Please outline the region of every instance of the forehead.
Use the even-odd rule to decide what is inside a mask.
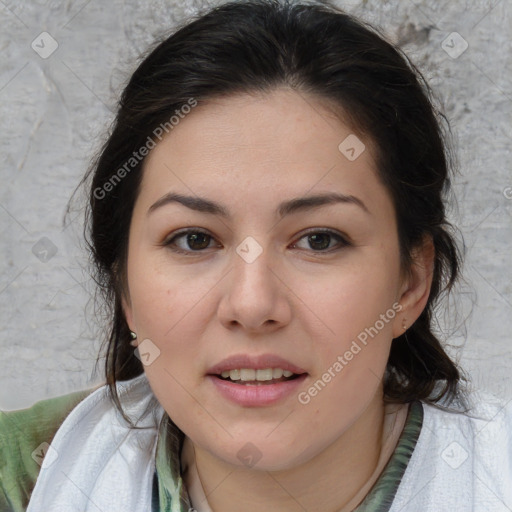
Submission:
[[[242,94],[211,100],[192,109],[150,153],[145,162],[141,193],[154,199],[170,190],[212,197],[226,203],[239,202],[241,207],[257,195],[259,204],[281,202],[285,197],[302,196],[308,193],[332,191],[361,196],[361,200],[373,201],[372,195],[384,193],[378,179],[369,141],[360,135],[356,136],[353,130],[330,110],[312,96],[287,89],[278,89],[266,94]],[[347,144],[355,150],[346,154]]]

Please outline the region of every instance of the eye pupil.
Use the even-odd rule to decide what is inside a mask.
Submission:
[[[320,233],[322,234],[317,234],[309,235],[309,240],[312,245],[312,248],[317,249],[324,249],[328,248],[330,241],[330,235],[326,233]],[[322,237],[324,242],[324,244],[320,243],[320,247],[317,246],[318,242],[322,242]]]
[[[209,243],[209,235],[208,235],[204,233],[196,232],[198,233],[192,233],[188,234],[187,238],[187,242],[190,248],[193,249],[203,249],[208,247]],[[194,246],[195,241],[196,242],[199,241],[199,243],[200,247]],[[204,242],[206,239],[206,243],[201,244],[201,240]]]

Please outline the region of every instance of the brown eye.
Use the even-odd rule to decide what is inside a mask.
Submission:
[[[189,254],[195,252],[201,252],[209,247],[213,237],[204,231],[190,229],[182,231],[165,241],[163,245],[169,248],[175,252]]]
[[[315,252],[330,252],[331,249],[341,248],[350,245],[346,239],[338,233],[330,230],[316,230],[308,233],[300,238],[299,241],[305,239],[307,240],[307,247],[299,247],[298,242],[293,244],[293,247],[295,247],[312,250]],[[338,240],[338,244],[330,245],[334,240]]]

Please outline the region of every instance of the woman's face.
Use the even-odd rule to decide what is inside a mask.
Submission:
[[[174,422],[197,446],[227,463],[241,465],[251,458],[262,469],[287,469],[307,461],[327,448],[361,417],[367,407],[381,401],[381,382],[393,337],[401,333],[402,313],[397,314],[404,286],[401,276],[397,230],[391,198],[378,179],[368,141],[355,139],[351,130],[311,97],[282,88],[266,96],[237,95],[196,107],[148,155],[130,229],[127,270],[129,298],[124,305],[129,327],[137,333],[145,372],[156,397]],[[345,199],[328,202],[314,200],[310,205],[303,199],[336,194]],[[294,372],[293,379],[278,378],[282,369]],[[172,200],[172,194],[188,197],[183,202]],[[254,378],[274,380],[255,382]]]

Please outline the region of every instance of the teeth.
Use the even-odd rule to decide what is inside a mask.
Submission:
[[[280,368],[275,368],[274,370],[273,368],[273,373],[272,377],[276,379],[281,378],[283,375],[283,370]]]
[[[272,368],[267,368],[269,369],[262,369],[264,370],[258,369],[256,372],[256,380],[261,381],[268,381],[272,380],[273,376],[273,372]]]
[[[243,381],[251,381],[256,379],[256,370],[252,369],[241,369],[240,372],[240,379]]]
[[[234,381],[269,381],[274,379],[278,379],[282,377],[292,377],[293,372],[279,368],[253,369],[243,369],[226,370],[220,373],[223,378],[228,378]]]

